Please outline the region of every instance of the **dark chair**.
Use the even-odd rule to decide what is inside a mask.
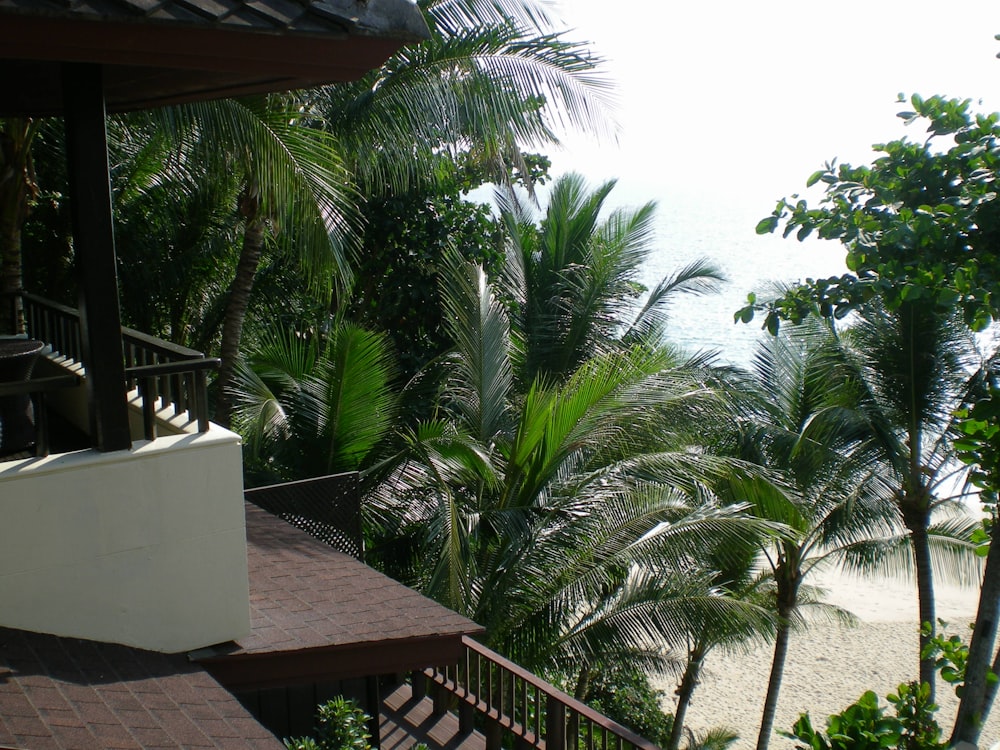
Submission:
[[[35,415],[33,401],[27,392],[0,396],[0,454],[9,454],[24,450],[34,445],[36,440]],[[0,340],[0,383],[25,383],[29,380],[36,361],[44,346],[43,342],[31,339],[14,338]]]

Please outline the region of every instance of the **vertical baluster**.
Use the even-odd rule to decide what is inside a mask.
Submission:
[[[503,672],[500,666],[491,660],[487,660],[488,679],[489,709],[492,714],[495,710],[495,719],[488,720],[484,729],[486,745],[486,750],[501,750],[502,731],[499,720],[503,713],[502,687],[503,679]]]
[[[541,736],[542,707],[541,698],[541,690],[536,686],[534,690],[535,716],[534,721],[534,729],[535,743],[537,746],[540,742]]]
[[[422,700],[426,695],[426,687],[427,679],[423,672],[424,671],[416,670],[411,673],[411,696],[417,700]]]
[[[567,722],[566,738],[565,739],[567,748],[571,748],[573,750],[577,750],[579,745],[580,729],[580,715],[574,710],[570,709],[568,713]]]
[[[149,377],[141,377],[138,381],[138,388],[142,410],[144,430],[144,436],[146,440],[155,440],[155,395],[151,392],[155,378]]]
[[[459,691],[456,683],[456,691],[459,696],[459,731],[462,736],[469,736],[474,730],[475,706],[470,701],[471,657],[469,649],[465,647],[458,671],[462,686]]]
[[[522,732],[525,736],[529,732],[530,726],[530,714],[528,706],[528,682],[522,679],[518,681],[521,687],[519,701],[519,711],[520,713],[519,722],[522,728]]]
[[[70,321],[71,325],[64,343],[70,351],[69,357],[78,362],[82,362],[82,332],[79,316]]]
[[[194,379],[192,373],[184,373],[173,376],[169,382],[169,391],[166,396],[164,407],[172,403],[174,408],[173,412],[175,416],[179,416],[182,412],[191,410],[191,405],[190,393],[194,386]]]
[[[205,370],[199,370],[195,375],[195,396],[196,400],[195,409],[195,415],[197,419],[199,432],[203,433],[209,431],[207,387],[207,374]]]
[[[504,673],[507,675],[509,684],[506,693],[506,708],[512,724],[516,721],[517,712],[516,699],[516,678],[514,674],[508,672],[505,668]]]

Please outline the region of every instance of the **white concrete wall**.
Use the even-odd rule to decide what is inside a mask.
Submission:
[[[227,641],[249,633],[249,605],[240,443],[236,435],[214,425],[208,433],[162,437],[152,442],[135,442],[132,450],[109,453],[86,451],[0,464],[0,626],[118,643],[166,652],[180,652]]]

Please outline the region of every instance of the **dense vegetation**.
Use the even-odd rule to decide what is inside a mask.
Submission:
[[[927,122],[934,139],[887,143],[872,167],[831,166],[810,180],[827,188],[819,208],[786,200],[758,228],[843,242],[852,274],[789,289],[775,301],[752,300],[736,317],[748,322],[761,313],[770,332],[746,372],[670,346],[669,305],[676,295],[710,293],[722,276],[708,261],[697,261],[644,290],[636,278],[653,245],[653,203],[631,210],[605,211],[613,180],[593,188],[571,173],[553,181],[543,212],[533,213],[531,188],[549,180],[544,151],[564,123],[593,130],[604,126],[609,86],[585,46],[566,41],[539,5],[524,1],[424,0],[434,38],[397,55],[363,81],[290,95],[169,109],[110,121],[123,311],[128,325],[221,355],[224,365],[216,386],[217,417],[244,435],[248,484],[359,470],[365,482],[369,560],[388,573],[485,626],[487,644],[675,750],[685,737],[685,715],[708,652],[774,642],[774,658],[757,748],[768,746],[790,637],[819,602],[809,576],[825,564],[862,572],[915,570],[923,631],[918,685],[900,687],[893,743],[933,748],[940,738],[924,723],[935,691],[934,573],[979,574],[979,557],[988,550],[979,622],[957,680],[966,688],[952,739],[975,741],[996,689],[996,631],[1000,562],[994,560],[1000,423],[993,359],[973,335],[1000,312],[995,278],[997,116],[971,116],[967,103],[914,98],[912,117]],[[4,120],[4,167],[25,179],[0,185],[5,292],[19,288],[22,271],[32,289],[65,301],[72,248],[65,225],[57,124]],[[967,465],[986,507],[988,522],[968,516],[950,492]],[[667,674],[679,683],[673,718],[652,711],[651,674]],[[882,710],[868,694],[836,719],[838,728],[882,721]],[[465,198],[469,188],[498,184],[496,211]],[[793,731],[813,747],[833,746],[831,739],[804,720]]]

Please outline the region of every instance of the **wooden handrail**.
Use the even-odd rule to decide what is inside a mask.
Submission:
[[[467,732],[472,731],[471,710],[485,718],[487,750],[499,750],[504,732],[514,737],[519,747],[534,747],[543,750],[613,749],[660,750],[656,745],[603,715],[469,637],[464,636],[465,655],[461,663],[447,667],[426,669],[413,679],[426,678],[440,692],[458,698],[460,727]],[[439,694],[435,704],[440,714],[445,704]]]
[[[182,373],[215,370],[221,365],[221,360],[217,358],[202,358],[200,359],[166,362],[148,365],[128,367],[125,372],[127,378],[132,379],[173,375]]]
[[[142,405],[143,422],[145,439],[152,440],[156,438],[156,401],[160,394],[172,393],[176,415],[185,407],[194,414],[200,432],[207,432],[209,428],[207,392],[207,371],[218,369],[222,361],[217,358],[201,358],[139,366],[126,368],[125,373],[129,382],[136,381]],[[165,387],[156,387],[160,382],[166,383]]]
[[[171,343],[123,326],[122,333],[122,347],[127,381],[139,385],[145,439],[155,439],[157,410],[172,406],[175,416],[187,411],[197,422],[199,433],[209,430],[207,387],[207,372],[219,367],[219,360],[208,358],[201,352]],[[53,351],[73,361],[82,363],[82,353],[79,312],[75,309],[25,292],[22,296],[27,328],[32,336],[49,344]]]

